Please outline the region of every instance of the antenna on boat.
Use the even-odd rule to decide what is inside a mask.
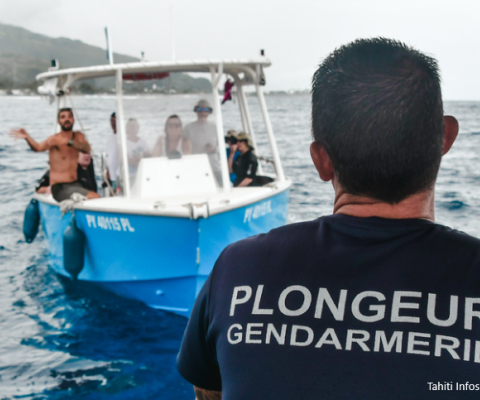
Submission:
[[[109,26],[105,27],[105,32],[107,44],[107,60],[109,60],[110,65],[113,65],[114,63],[112,47],[111,42],[111,38],[109,34]]]
[[[173,6],[170,6],[170,15],[171,31],[171,35],[172,55],[172,61],[176,61],[176,50],[174,32],[174,21],[173,10]]]

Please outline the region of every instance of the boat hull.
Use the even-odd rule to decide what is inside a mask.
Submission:
[[[76,209],[74,213],[77,227],[84,232],[86,239],[84,250],[84,267],[77,279],[95,283],[121,296],[138,300],[152,307],[170,311],[188,317],[197,294],[211,271],[218,256],[227,245],[250,236],[269,231],[286,223],[288,203],[288,191],[286,190],[265,199],[231,210],[216,214],[207,218],[193,219],[155,215],[144,215]],[[69,224],[72,217],[71,211],[61,218],[59,206],[40,201],[41,222],[48,242],[51,265],[56,272],[64,276],[69,276],[64,267],[63,260],[63,233]]]

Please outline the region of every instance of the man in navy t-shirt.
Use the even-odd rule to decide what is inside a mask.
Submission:
[[[198,297],[187,327],[177,362],[180,373],[194,385],[198,399],[448,399],[480,397],[480,241],[463,233],[434,223],[434,187],[442,155],[450,149],[458,133],[458,124],[455,118],[443,115],[439,73],[435,60],[399,42],[379,38],[355,41],[336,50],[320,65],[313,78],[311,156],[321,179],[332,182],[335,191],[334,214],[309,222],[290,225],[232,244],[223,251]]]

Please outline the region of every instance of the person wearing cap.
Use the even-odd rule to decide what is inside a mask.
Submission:
[[[213,123],[208,121],[208,118],[213,111],[213,110],[207,100],[203,99],[198,102],[194,108],[194,111],[197,115],[197,120],[185,126],[184,131],[185,149],[184,154],[207,154],[209,159],[212,170],[217,182],[221,182],[221,171],[220,160],[218,152],[218,146],[216,125]]]
[[[235,130],[229,130],[225,137],[225,141],[228,146],[226,149],[227,158],[229,169],[229,175],[231,183],[234,184],[236,179],[236,175],[233,171],[233,162],[238,158],[241,153],[237,148],[237,142],[238,142],[236,137],[237,133]]]
[[[240,154],[236,160],[232,164],[231,172],[236,173],[236,178],[234,182],[234,187],[239,187],[250,186],[255,183],[256,173],[258,166],[258,161],[256,156],[253,152],[254,148],[250,138],[246,133],[242,132],[237,135],[237,148]]]

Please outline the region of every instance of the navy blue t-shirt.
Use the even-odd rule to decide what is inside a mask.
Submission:
[[[358,218],[342,215],[321,217],[314,221],[286,226],[233,244],[224,250],[198,297],[187,327],[177,362],[180,373],[195,386],[210,390],[223,390],[223,399],[433,399],[480,398],[480,240],[458,231],[421,219],[396,220],[377,218]]]

